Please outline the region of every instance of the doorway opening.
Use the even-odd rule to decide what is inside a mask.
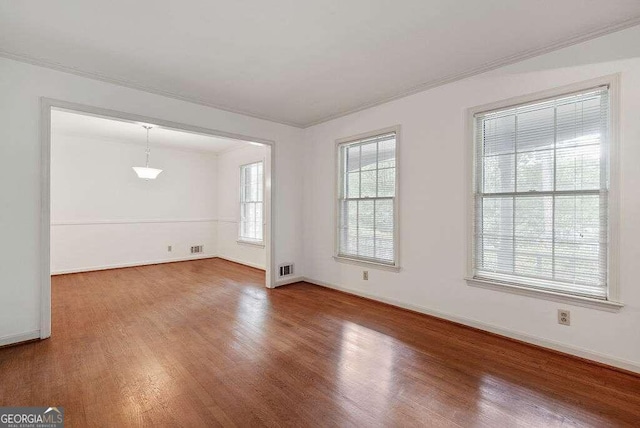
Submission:
[[[274,287],[273,249],[272,184],[274,177],[275,148],[272,141],[131,114],[49,99],[42,99],[42,268],[41,339],[51,336],[51,275],[92,271],[217,257],[263,270],[265,287]]]

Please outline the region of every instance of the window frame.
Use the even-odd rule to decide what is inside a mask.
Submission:
[[[238,215],[238,233],[237,242],[238,244],[251,245],[259,247],[265,247],[265,161],[262,159],[240,165],[239,170],[239,202],[238,206],[239,210]],[[246,203],[243,199],[244,192],[243,185],[244,178],[243,177],[243,169],[256,164],[262,164],[262,240],[256,240],[241,236],[242,226],[242,206]]]
[[[400,236],[399,217],[399,169],[401,129],[400,125],[393,126],[338,139],[335,142],[334,158],[335,163],[334,180],[334,221],[333,225],[334,233],[334,260],[339,262],[395,272],[400,271],[400,249],[399,240]],[[339,253],[340,237],[339,223],[342,168],[340,151],[342,146],[357,142],[363,139],[384,135],[384,134],[395,133],[395,161],[396,165],[394,171],[395,185],[394,190],[396,195],[393,197],[394,217],[394,232],[393,234],[394,260],[393,264],[380,262],[366,258],[344,256]]]
[[[468,147],[465,158],[465,179],[467,190],[465,228],[467,232],[465,279],[468,285],[563,302],[600,309],[616,310],[623,306],[621,302],[618,278],[619,274],[619,124],[620,74],[618,73],[543,91],[504,100],[467,109],[466,119]],[[475,125],[475,115],[496,110],[501,110],[523,104],[547,100],[591,89],[600,86],[608,86],[610,103],[609,154],[609,171],[608,228],[609,244],[608,248],[607,293],[606,299],[580,296],[559,291],[534,288],[523,283],[504,282],[474,277],[474,223],[476,219],[475,204],[476,176],[474,157],[476,152]]]

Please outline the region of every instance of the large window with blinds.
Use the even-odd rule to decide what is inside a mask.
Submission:
[[[397,128],[376,132],[358,138],[338,141],[337,257],[392,266],[397,266],[397,172],[396,156]]]
[[[601,86],[552,98],[474,114],[474,206],[472,260],[474,278],[562,293],[606,300],[608,295],[610,114],[609,86]]]
[[[257,162],[241,166],[240,216],[239,233],[239,240],[243,242],[257,244],[263,244],[263,185],[263,162]]]

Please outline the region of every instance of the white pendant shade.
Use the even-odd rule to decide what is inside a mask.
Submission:
[[[143,179],[148,180],[156,179],[158,175],[163,171],[160,169],[145,167],[132,167],[134,171],[135,171],[139,178]]]
[[[153,127],[150,125],[142,125],[146,130],[146,142],[147,144],[145,154],[146,152],[146,162],[144,167],[132,167],[135,172],[139,178],[146,180],[151,180],[156,179],[158,175],[162,172],[162,169],[150,168],[149,165],[150,148],[149,147],[149,130]]]

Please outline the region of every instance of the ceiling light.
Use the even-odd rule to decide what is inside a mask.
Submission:
[[[142,125],[146,130],[147,135],[146,138],[146,163],[144,167],[132,167],[136,173],[138,177],[142,179],[147,180],[155,179],[162,171],[162,169],[150,168],[149,165],[150,148],[149,147],[149,130],[153,127],[149,125]]]

